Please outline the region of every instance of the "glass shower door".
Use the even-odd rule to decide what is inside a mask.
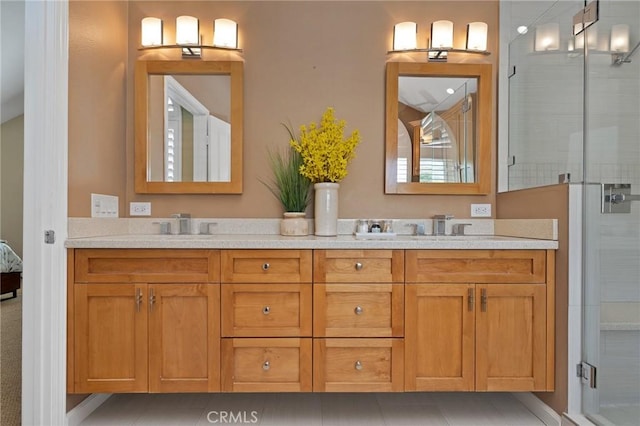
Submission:
[[[586,111],[586,125],[584,158],[585,182],[583,218],[584,222],[583,244],[584,282],[583,360],[596,367],[595,387],[583,384],[583,410],[585,415],[598,424],[607,425],[638,425],[640,421],[640,201],[631,201],[628,195],[625,200],[621,194],[640,195],[640,48],[633,54],[629,54],[640,40],[640,2],[600,0],[600,20],[587,30],[588,50],[586,57],[585,101]],[[616,41],[616,29],[629,32],[629,44],[624,55],[629,62],[613,64],[611,51]],[[621,212],[609,213],[610,209]]]

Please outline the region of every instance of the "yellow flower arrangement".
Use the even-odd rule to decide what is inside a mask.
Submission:
[[[310,179],[313,183],[328,182],[340,182],[347,174],[347,165],[355,156],[354,151],[360,140],[360,134],[356,128],[349,137],[344,138],[344,129],[346,124],[345,120],[337,120],[334,115],[334,109],[330,107],[324,112],[319,126],[314,122],[310,123],[308,127],[303,124],[300,128],[300,134],[298,140],[292,139],[289,144],[302,156],[303,163],[300,167],[300,174]]]

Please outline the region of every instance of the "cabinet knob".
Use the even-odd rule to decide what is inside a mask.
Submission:
[[[264,263],[262,266],[263,271],[267,271],[270,267],[270,264],[268,263]]]
[[[269,361],[265,361],[262,366],[263,370],[268,371],[270,368],[270,363]]]
[[[363,367],[362,363],[358,360],[359,361],[356,361],[354,365],[355,369],[359,371],[363,369]]]
[[[270,312],[270,307],[268,306],[264,306],[266,307],[263,307],[262,311],[264,315],[268,315]]]
[[[360,262],[356,262],[355,265],[355,269],[358,271],[362,270],[363,266],[364,265]]]
[[[363,312],[363,308],[360,306],[356,306],[354,310],[354,313],[357,315],[361,315]]]

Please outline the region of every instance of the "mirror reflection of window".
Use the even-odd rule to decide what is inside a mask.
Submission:
[[[398,133],[397,182],[448,183],[475,183],[475,105],[473,100],[477,91],[477,78],[455,78],[408,76],[399,76],[398,110],[399,114]]]
[[[149,153],[148,157],[149,181],[182,182],[230,182],[231,176],[230,79],[228,75],[165,75],[152,75],[149,79]],[[163,111],[158,111],[156,105],[164,105]]]

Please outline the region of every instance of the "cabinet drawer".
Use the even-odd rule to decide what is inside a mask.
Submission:
[[[403,337],[404,309],[404,284],[314,284],[314,336],[327,337]]]
[[[302,339],[297,338],[257,339],[245,338],[243,339],[222,339],[222,391],[227,392],[310,392],[312,388],[312,339],[308,338]]]
[[[404,282],[404,250],[314,250],[314,283],[360,283],[364,282],[377,283]]]
[[[403,369],[404,347],[402,339],[314,339],[314,391],[323,392],[382,392],[403,391]]]
[[[432,282],[439,283],[443,282],[460,283],[544,283],[546,279],[546,252],[542,250],[406,250],[406,270],[407,282]]]
[[[222,255],[222,281],[228,283],[310,283],[312,275],[312,256],[310,250],[223,250]]]
[[[311,284],[222,284],[222,336],[227,337],[298,337],[311,336],[312,328],[312,289]]]
[[[192,250],[188,249],[172,250],[152,249],[148,250],[136,249],[76,249],[75,254],[75,282],[113,283],[122,282],[166,282],[170,283],[181,282],[219,282],[220,269],[219,264],[219,250]]]

